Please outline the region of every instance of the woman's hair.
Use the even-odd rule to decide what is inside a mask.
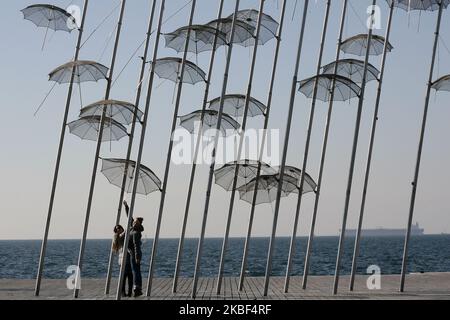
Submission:
[[[121,233],[122,233],[124,229],[123,228],[121,225],[116,225],[114,228],[114,235],[112,247],[114,253],[117,253],[122,249],[124,244],[123,237],[121,237]]]

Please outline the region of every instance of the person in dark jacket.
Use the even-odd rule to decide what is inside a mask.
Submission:
[[[144,231],[143,222],[143,218],[135,218],[131,227],[128,249],[131,260],[131,266],[133,274],[134,288],[134,297],[138,297],[142,295],[142,277],[141,273],[142,245],[142,232]],[[129,208],[128,203],[124,200],[124,205],[128,217],[129,212]]]

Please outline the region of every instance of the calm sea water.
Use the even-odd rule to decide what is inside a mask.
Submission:
[[[40,241],[0,241],[0,278],[7,279],[33,279],[36,275],[40,246]],[[450,272],[450,236],[433,236],[413,237],[411,244],[409,268],[409,272]],[[359,273],[365,273],[368,266],[377,265],[381,268],[383,274],[396,274],[400,273],[403,244],[403,237],[393,237],[391,238],[367,238],[362,241],[359,269]],[[79,240],[49,241],[45,272],[45,277],[54,279],[67,278],[66,267],[76,264],[79,246]],[[337,251],[338,237],[321,237],[316,240],[312,257],[311,274],[316,275],[333,275]],[[88,240],[83,272],[83,276],[89,278],[104,278],[107,271],[107,263],[110,245],[110,240]],[[156,266],[156,277],[172,277],[174,270],[178,241],[165,239],[160,241]],[[248,274],[252,276],[264,276],[266,257],[269,242],[266,238],[252,239],[248,264]],[[222,241],[218,239],[206,239],[201,269],[203,276],[215,276],[217,272]],[[231,239],[227,256],[225,276],[239,276],[244,239]],[[275,245],[273,264],[273,275],[284,275],[289,247],[289,238],[278,238]],[[197,240],[187,240],[183,260],[181,276],[192,276],[197,246]],[[307,239],[299,238],[293,271],[294,275],[301,275],[303,271],[303,265]],[[351,259],[354,239],[349,238],[346,243],[343,262],[343,273],[347,275],[350,271]],[[147,239],[144,244],[143,272],[147,270],[152,241]],[[115,260],[115,275],[119,271]]]

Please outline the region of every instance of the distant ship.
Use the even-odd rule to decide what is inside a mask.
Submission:
[[[401,236],[405,236],[406,233],[406,229],[393,229],[378,228],[374,229],[364,229],[361,233],[363,237],[388,237]],[[412,226],[411,233],[412,236],[424,236],[424,229],[419,227],[419,223]],[[348,237],[356,237],[357,231],[356,229],[350,229],[345,232]]]

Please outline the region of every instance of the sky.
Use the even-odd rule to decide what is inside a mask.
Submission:
[[[2,155],[0,162],[2,182],[0,186],[0,239],[41,239],[44,227],[67,89],[67,85],[57,85],[40,112],[34,117],[34,112],[52,85],[48,80],[48,73],[56,67],[71,60],[78,32],[49,34],[45,48],[41,50],[45,31],[24,20],[20,10],[33,3],[25,0],[3,1],[0,16],[2,46],[0,64],[0,96],[2,103],[2,122],[0,129]],[[407,13],[397,9],[394,14],[391,41],[394,49],[388,57],[366,214],[364,228],[386,227],[401,228],[406,226],[414,167],[437,13]],[[427,233],[450,233],[450,168],[450,147],[448,143],[450,111],[448,93],[432,93],[415,217]],[[95,148],[95,144],[67,134],[50,233],[51,239],[79,239],[82,233]],[[336,103],[331,131],[316,233],[323,236],[338,234],[341,225],[356,113],[357,103],[355,99],[350,102]],[[270,128],[279,130],[284,138],[292,75],[303,5],[302,0],[294,11],[294,0],[289,0],[276,79]],[[158,80],[152,101],[143,162],[162,178],[168,145],[173,108],[173,83]],[[179,236],[191,166],[173,164],[168,185],[166,207],[162,223],[161,237],[174,238]],[[109,238],[114,225],[120,190],[112,185],[98,172],[88,238]],[[150,8],[149,0],[134,0],[127,3],[117,62],[116,76],[144,39]],[[348,224],[348,228],[356,228],[361,198],[364,171],[377,84],[371,82],[367,88]],[[310,4],[299,78],[303,79],[314,76],[326,1],[316,0]],[[298,92],[287,164],[301,167],[311,101]],[[117,9],[83,46],[80,57],[109,65],[112,48],[110,39],[119,14]],[[273,40],[259,49],[252,96],[266,102],[275,45]],[[245,93],[252,54],[248,48],[236,47],[233,53],[228,93]],[[206,236],[219,237],[223,235],[230,194],[214,185]],[[187,233],[188,237],[198,237],[206,190],[208,166],[199,166]],[[140,63],[138,56],[133,58],[112,89],[112,99],[134,101]],[[318,101],[315,126],[313,131],[308,173],[317,180],[327,104]],[[350,0],[345,38],[365,32],[366,10],[372,1]],[[136,214],[145,218],[145,237],[153,237],[160,194],[155,193],[146,197],[138,196]],[[323,61],[332,62],[335,55],[342,1],[334,0],[332,5]],[[450,73],[449,45],[450,41],[448,12],[444,12],[435,78]],[[87,14],[85,39],[118,4],[119,0],[107,1],[92,0]],[[184,85],[180,114],[184,115],[201,108],[205,84]],[[279,237],[291,235],[296,196],[282,200],[278,230]],[[246,234],[250,205],[237,201],[231,229],[232,237],[242,237]],[[266,236],[270,234],[273,211],[269,204],[257,208],[253,236]],[[219,0],[198,0],[194,23],[201,24],[216,18]],[[220,95],[226,51],[219,48],[213,77],[210,99]],[[105,82],[82,85],[82,101],[85,105],[103,99]],[[314,199],[312,193],[304,196],[298,234],[306,235],[309,229]],[[189,5],[163,24],[163,32],[168,33],[188,23]],[[126,139],[118,143],[102,145],[102,157],[125,157]],[[279,21],[281,0],[266,0],[265,13]],[[388,9],[386,2],[379,0],[382,28],[374,33],[384,36]],[[166,18],[176,13],[187,1],[167,0]],[[69,121],[77,119],[81,102],[75,89]],[[191,57],[204,70],[208,69],[209,53]],[[241,9],[258,8],[259,0],[241,0]],[[166,48],[161,40],[160,57],[177,56],[175,51]],[[80,6],[82,1],[54,0],[54,4],[65,8],[71,3]],[[260,128],[263,124],[262,117],[249,120],[249,127]],[[225,4],[225,16],[232,13],[234,1],[228,0]],[[381,57],[371,57],[371,63],[379,69]]]

